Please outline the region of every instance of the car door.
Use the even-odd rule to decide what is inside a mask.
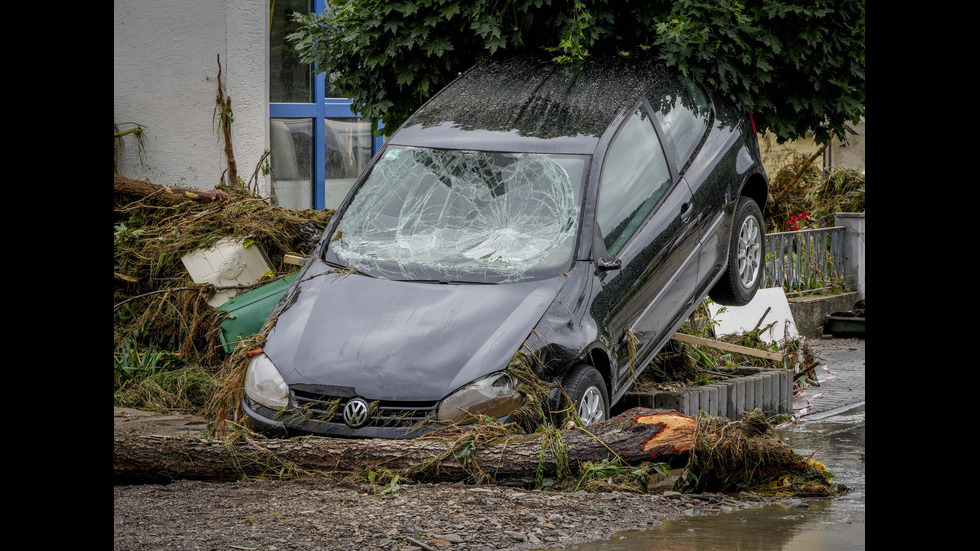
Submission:
[[[646,363],[674,325],[694,291],[697,273],[696,250],[698,235],[696,227],[691,225],[691,189],[673,174],[652,116],[644,102],[623,123],[603,155],[596,208],[596,236],[593,252],[599,270],[602,289],[594,304],[594,317],[602,324],[618,361],[611,392],[615,398],[629,382],[633,374]]]
[[[728,148],[720,144],[732,133],[718,124],[712,133],[713,109],[706,93],[691,80],[681,75],[671,75],[663,80],[656,96],[648,97],[664,132],[666,150],[676,152],[678,172],[692,190],[692,205],[691,224],[696,226],[700,242],[698,278],[698,293],[707,292],[707,286],[720,272],[726,258],[730,228],[730,217],[725,217],[725,206],[728,198],[726,191],[730,184],[730,180],[721,176],[732,171],[718,170],[726,162],[725,155]]]

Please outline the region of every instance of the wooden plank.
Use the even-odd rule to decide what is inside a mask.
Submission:
[[[672,339],[693,344],[708,346],[719,349],[778,361],[782,361],[784,354],[771,352],[710,339],[679,333],[673,334]]]
[[[307,259],[307,257],[300,256],[291,254],[284,254],[284,263],[289,264],[300,266],[304,265]]]

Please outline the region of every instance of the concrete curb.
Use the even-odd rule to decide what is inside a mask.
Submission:
[[[767,413],[793,413],[793,374],[791,370],[749,367],[741,367],[734,370],[739,377],[702,386],[684,388],[676,392],[658,391],[647,393],[630,392],[623,396],[616,408],[625,410],[634,407],[642,407],[671,409],[688,416],[696,418],[701,410],[713,416],[739,420],[748,412],[758,408]]]
[[[798,333],[810,339],[819,339],[825,331],[826,316],[837,311],[849,311],[862,296],[856,292],[848,292],[834,295],[819,295],[799,297],[787,297],[789,307]]]

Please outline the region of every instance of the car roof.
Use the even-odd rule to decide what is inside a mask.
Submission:
[[[566,153],[593,153],[602,135],[623,111],[635,105],[645,93],[667,74],[667,69],[651,54],[635,53],[628,55],[594,53],[579,63],[558,64],[552,60],[553,55],[540,52],[490,56],[467,71],[433,97],[410,117],[392,137],[389,143],[453,149]]]

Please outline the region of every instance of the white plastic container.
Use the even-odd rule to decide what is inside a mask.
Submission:
[[[185,255],[181,258],[193,281],[197,283],[209,283],[217,287],[244,285],[251,285],[261,280],[263,276],[272,271],[271,262],[262,247],[255,242],[245,246],[245,240],[240,238],[224,238],[215,243],[214,247],[205,250],[201,249]],[[241,292],[241,288],[218,290],[207,303],[216,308]]]

